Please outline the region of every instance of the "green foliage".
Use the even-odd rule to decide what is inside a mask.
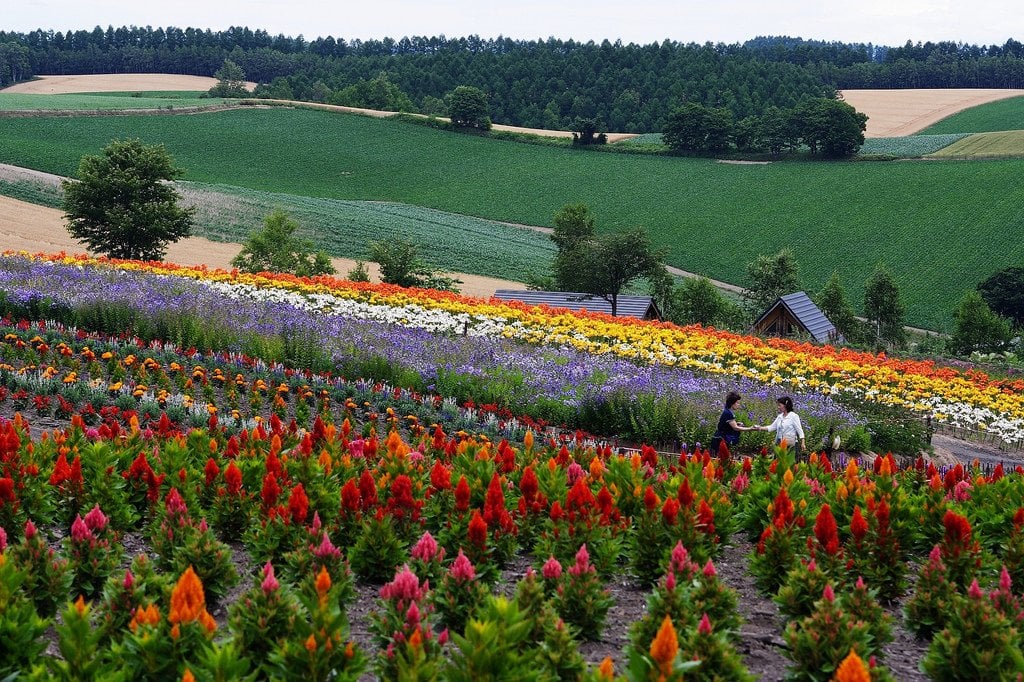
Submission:
[[[490,130],[491,124],[487,95],[477,87],[462,85],[454,89],[448,96],[449,106],[449,116],[453,124],[462,127],[477,128],[483,130]]]
[[[165,253],[167,245],[190,235],[193,210],[179,207],[180,194],[167,182],[180,176],[182,171],[173,166],[172,159],[163,145],[145,145],[138,139],[113,141],[103,149],[103,156],[84,155],[79,165],[77,181],[62,181],[64,193],[64,208],[70,233],[95,252],[117,258],[148,260],[160,260]]]
[[[556,611],[585,640],[596,641],[600,639],[607,613],[614,602],[610,594],[603,586],[595,568],[591,563],[586,545],[582,545],[576,556],[576,563],[563,574],[554,601]]]
[[[738,326],[743,316],[743,312],[740,307],[727,298],[705,277],[686,278],[682,284],[673,294],[670,319],[679,324],[698,324],[720,328]]]
[[[921,638],[928,638],[945,627],[946,623],[962,596],[958,594],[956,585],[949,580],[945,564],[936,548],[931,554],[928,562],[923,568],[914,588],[914,592],[904,605],[904,614],[906,625]]]
[[[829,586],[821,598],[815,602],[811,615],[797,621],[791,621],[782,635],[789,648],[784,652],[793,662],[786,679],[801,680],[830,680],[841,662],[853,650],[861,659],[866,660],[880,650],[881,644],[873,641],[869,625],[844,609],[840,602],[836,600]]]
[[[158,110],[172,104],[177,109],[213,108],[224,106],[222,101],[202,97],[197,93],[174,93],[168,92],[130,93],[54,94],[27,94],[0,92],[0,111],[76,111],[93,113],[102,111],[139,110]]]
[[[479,617],[470,620],[463,634],[454,634],[453,639],[456,648],[444,670],[443,678],[452,682],[529,682],[549,679],[543,668],[539,667],[528,645],[531,623],[519,609],[514,601],[492,596],[486,601]]]
[[[62,622],[56,626],[57,642],[61,657],[48,658],[47,662],[52,679],[69,681],[90,680],[113,682],[125,679],[125,673],[108,665],[100,655],[101,631],[92,627],[90,615],[91,609],[80,596],[75,603],[69,604],[63,613]]]
[[[400,239],[395,240],[371,242],[371,260],[380,266],[382,283],[406,287],[431,288],[448,291],[458,291],[457,286],[461,281],[438,273],[424,263],[419,254],[420,247],[415,243]]]
[[[363,520],[358,538],[349,553],[350,568],[358,578],[364,581],[374,583],[383,583],[394,575],[395,569],[407,559],[406,547],[396,533],[393,521],[389,515],[381,519],[372,518]]]
[[[17,568],[4,553],[0,553],[0,643],[0,674],[5,677],[17,674],[33,665],[46,648],[47,644],[40,639],[48,625],[48,621],[38,616],[31,599],[21,591],[21,587],[25,579],[25,573]]]
[[[867,319],[869,330],[879,342],[885,342],[897,347],[901,346],[906,342],[905,319],[905,309],[901,300],[899,288],[894,278],[885,265],[880,261],[865,285],[864,302],[864,311]]]
[[[827,158],[845,158],[854,155],[863,143],[867,119],[866,115],[857,111],[847,103],[838,100],[823,98],[807,98],[800,102],[789,114],[790,125],[802,143],[810,148],[812,155],[820,152]]]
[[[351,281],[356,282],[369,282],[370,280],[369,274],[364,261],[360,260],[357,260],[355,265],[347,274],[346,278]]]
[[[970,291],[964,295],[954,314],[954,331],[949,341],[950,350],[957,355],[968,355],[973,352],[998,352],[1005,348],[1011,337],[1010,323],[994,312],[977,291]]]
[[[746,266],[747,274],[751,283],[744,294],[749,313],[755,317],[761,314],[781,296],[800,290],[799,269],[794,253],[791,249],[784,249],[772,256],[760,255]]]
[[[734,126],[733,113],[725,108],[710,107],[699,103],[689,102],[673,112],[667,117],[662,133],[663,141],[674,153],[711,154],[725,150],[729,147]]]
[[[605,132],[600,131],[601,125],[599,122],[593,119],[577,119],[573,126],[573,144],[584,146],[597,144],[602,145],[607,143],[607,136]]]
[[[21,589],[32,601],[37,612],[47,615],[54,614],[58,606],[66,601],[69,592],[71,581],[67,560],[57,556],[33,524],[27,523],[25,527],[25,534],[20,544],[9,546],[8,558],[26,574]]]
[[[218,83],[207,92],[211,97],[230,98],[246,97],[250,95],[245,86],[245,74],[243,69],[231,59],[225,59],[221,67],[214,73],[214,77],[218,79]]]
[[[271,653],[276,651],[294,629],[296,619],[304,616],[300,602],[290,587],[278,583],[269,562],[252,588],[243,594],[229,609],[229,624],[233,637],[233,642],[240,654],[249,658],[257,670],[269,671],[269,658]]]
[[[819,600],[825,587],[830,584],[835,584],[835,579],[828,576],[816,563],[813,559],[809,562],[802,560],[790,570],[774,598],[779,607],[779,611],[788,621],[806,617],[812,614],[814,610],[814,603]]]
[[[264,225],[261,230],[253,232],[238,255],[230,263],[244,272],[254,273],[263,271],[291,273],[300,276],[312,276],[324,274],[332,274],[336,272],[327,255],[323,250],[313,253],[313,242],[296,235],[299,225],[284,210],[276,210],[264,218]]]
[[[921,664],[922,669],[932,680],[949,681],[992,679],[1005,680],[1017,678],[1024,672],[1024,658],[1020,631],[993,607],[987,596],[982,593],[975,581],[966,596],[956,600],[949,611],[945,627],[934,638]]]
[[[410,98],[394,83],[390,80],[387,72],[382,71],[375,78],[367,80],[360,80],[354,84],[337,91],[329,97],[328,103],[345,106],[383,111],[410,112],[417,110]]]
[[[825,286],[819,293],[816,299],[816,303],[820,310],[833,324],[836,328],[837,333],[841,335],[847,343],[856,343],[862,336],[861,324],[857,319],[841,285],[838,272],[834,272]]]
[[[1013,266],[999,270],[978,284],[977,288],[984,300],[994,312],[1010,319],[1016,327],[1024,327],[1024,267]]]

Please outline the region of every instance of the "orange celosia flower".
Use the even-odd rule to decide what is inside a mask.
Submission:
[[[328,593],[332,585],[331,579],[325,567],[321,567],[320,571],[316,578],[315,585],[321,604],[325,601]]]
[[[602,661],[598,669],[598,674],[601,679],[610,681],[614,679],[614,665],[611,657],[605,657]]]
[[[151,604],[147,607],[138,607],[128,627],[134,634],[140,625],[149,626],[154,626],[158,624],[160,619],[159,612],[155,604]]]
[[[180,682],[195,682],[195,677],[187,667]]]
[[[670,617],[666,615],[650,647],[650,655],[663,675],[669,675],[672,670],[673,662],[678,652],[677,634]]]
[[[842,661],[833,678],[833,682],[870,682],[870,675],[868,670],[861,659],[852,648],[849,655]]]
[[[532,451],[534,443],[534,435],[532,430],[527,430],[523,440],[524,448],[527,451]]]
[[[211,634],[216,628],[216,624],[205,608],[205,597],[201,581],[191,566],[181,575],[171,594],[171,605],[168,620],[173,625],[172,632],[173,637],[178,624],[193,622],[198,622]]]
[[[86,604],[82,595],[79,595],[78,599],[74,602],[74,606],[79,616],[85,616],[87,612],[88,608]]]
[[[311,654],[315,652],[317,648],[317,643],[315,638],[313,634],[310,634],[305,642],[305,647],[307,651]]]

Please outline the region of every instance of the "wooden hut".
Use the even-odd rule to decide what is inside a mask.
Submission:
[[[521,290],[497,290],[493,297],[497,299],[507,301],[518,301],[530,306],[544,306],[603,313],[612,315],[611,303],[601,296],[586,293]],[[646,320],[661,320],[661,313],[651,296],[629,295],[619,295],[617,299],[616,312],[617,316],[630,317]]]
[[[843,339],[834,326],[808,296],[805,292],[796,292],[779,298],[753,324],[752,331],[760,335],[783,337],[808,336],[817,343],[841,343]]]

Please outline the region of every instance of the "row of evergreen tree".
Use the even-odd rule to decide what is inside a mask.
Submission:
[[[267,85],[277,80],[277,89],[304,100],[325,100],[332,93],[386,73],[417,109],[461,85],[472,85],[488,93],[493,121],[535,127],[567,127],[579,118],[600,120],[610,130],[640,132],[657,131],[667,114],[686,101],[729,109],[737,119],[761,114],[770,106],[790,108],[806,97],[830,96],[837,88],[879,88],[1024,87],[1024,45],[1011,39],[1001,46],[978,46],[944,42],[906,45],[898,48],[774,37],[757,38],[742,44],[701,44],[666,41],[644,45],[550,39],[544,40],[420,37],[349,42],[328,37],[312,41],[236,27],[221,32],[188,28],[97,27],[91,31],[0,32],[0,86],[37,74],[153,72],[211,75],[229,58],[241,67],[249,79]]]

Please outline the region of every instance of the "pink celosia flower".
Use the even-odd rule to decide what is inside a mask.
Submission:
[[[823,593],[823,599],[829,602],[833,602],[835,599],[835,595],[831,584],[826,584]]]
[[[475,577],[475,568],[466,555],[460,549],[457,557],[454,561],[450,569],[450,574],[452,578],[461,583],[472,581]]]
[[[671,568],[670,568],[666,575],[665,580],[665,589],[670,592],[675,589],[676,583],[675,575]]]
[[[704,613],[698,627],[698,633],[705,635],[710,635],[712,632],[712,628],[711,623],[706,613]]]
[[[33,539],[37,534],[37,528],[31,520],[27,520],[25,524],[24,529],[24,535],[27,540]]]
[[[123,582],[123,588],[126,590],[132,590],[134,583],[134,576],[130,570],[126,570],[125,576]]]
[[[166,498],[165,504],[167,512],[172,515],[183,515],[187,514],[187,507],[177,488],[172,488]]]
[[[1011,576],[1004,565],[1001,572],[999,583],[1000,591],[1011,592],[1012,584]]]
[[[342,555],[341,550],[334,546],[330,540],[327,533],[323,532],[320,545],[313,551],[314,556],[321,560],[334,559],[339,559]]]
[[[413,601],[407,610],[406,615],[406,623],[413,628],[420,624],[421,616],[417,603]]]
[[[703,568],[703,572],[704,576],[708,578],[712,578],[716,576],[717,572],[713,562],[709,559]]]
[[[570,486],[574,484],[578,480],[585,477],[586,473],[580,464],[576,462],[572,462],[566,470],[567,481]]]
[[[264,578],[260,587],[267,596],[278,589],[280,585],[276,578],[272,564],[268,561],[265,565],[263,570]]]
[[[432,561],[437,554],[439,548],[438,543],[427,530],[421,537],[413,547],[411,553],[412,557],[426,563]]]
[[[443,646],[448,642],[450,636],[449,631],[446,627],[440,634],[438,638],[439,644]]]
[[[968,596],[975,599],[979,599],[983,597],[983,593],[981,592],[980,587],[976,579],[974,579],[969,587],[967,592]]]
[[[364,455],[365,441],[362,439],[358,439],[349,443],[349,452],[353,458],[362,458]]]
[[[418,601],[422,599],[428,587],[426,581],[421,585],[417,576],[411,571],[406,564],[396,574],[392,582],[385,584],[379,592],[382,598],[398,601]]]
[[[99,533],[105,529],[108,523],[108,518],[100,509],[97,504],[93,509],[88,512],[84,519],[86,526],[94,532]]]
[[[322,523],[318,513],[318,511],[314,511],[313,518],[311,524],[311,534],[318,535],[322,526]]]
[[[80,543],[87,542],[95,538],[94,536],[80,515],[77,514],[71,528],[71,535],[74,542]]]
[[[0,552],[4,551],[7,545],[7,534],[1,526],[0,528]]]
[[[562,574],[562,566],[552,555],[545,563],[542,569],[542,574],[545,579],[552,580],[556,580],[560,578]]]
[[[864,589],[866,586],[862,576],[858,576],[858,578],[855,584],[855,588],[858,589]]]
[[[735,492],[740,493],[744,492],[749,485],[749,478],[744,474],[740,474],[734,479],[733,484],[733,488]]]

